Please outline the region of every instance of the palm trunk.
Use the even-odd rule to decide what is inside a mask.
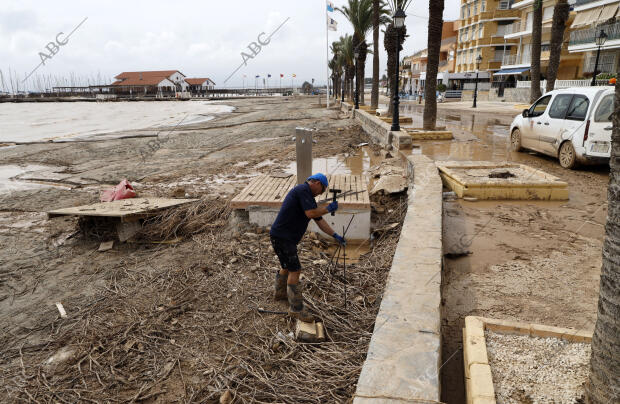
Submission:
[[[436,97],[437,81],[442,33],[443,22],[444,0],[429,0],[428,46],[428,57],[425,87],[425,103],[423,117],[423,128],[426,130],[434,130],[436,126],[437,110],[437,101]]]
[[[550,47],[550,53],[549,64],[547,70],[547,77],[546,92],[552,91],[554,89],[559,67],[565,30],[570,11],[570,6],[567,0],[558,0],[554,10],[551,34]]]
[[[360,48],[360,56],[359,69],[360,77],[359,84],[360,104],[365,104],[364,88],[365,90],[365,65],[367,57],[368,51],[368,46],[365,40],[362,40],[359,46]]]
[[[534,7],[531,52],[531,84],[530,101],[532,103],[541,97],[540,83],[541,69],[541,48],[542,32],[543,0],[535,0]]]
[[[586,386],[587,394],[587,402],[592,404],[617,403],[620,399],[620,333],[620,163],[620,83],[616,83],[615,92],[615,112],[613,120],[612,145],[610,164],[610,179],[608,191],[608,209],[605,240],[603,248],[603,261],[601,273],[597,319],[592,342],[592,349],[589,381]]]
[[[378,109],[379,93],[379,42],[379,0],[373,0],[373,74],[371,96],[371,109]]]
[[[384,37],[384,46],[387,53],[387,58],[388,96],[390,97],[390,101],[388,104],[388,115],[391,116],[393,112],[393,99],[398,77],[398,73],[396,69],[397,59],[397,48],[402,51],[402,45],[406,37],[406,27],[396,29],[393,24],[389,24],[386,29]]]

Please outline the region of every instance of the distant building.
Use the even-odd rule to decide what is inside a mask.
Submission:
[[[501,70],[494,73],[495,81],[502,81],[513,83],[517,80],[530,80],[534,4],[534,0],[524,0],[513,4],[511,8],[519,12],[520,20],[506,26],[504,31],[505,47],[503,54]],[[541,45],[541,77],[545,79],[550,55],[550,45],[552,21],[556,0],[543,0],[543,11]],[[569,33],[569,28],[565,33],[566,40],[563,46],[561,56],[561,63],[558,73],[557,80],[574,80],[581,76],[582,61],[580,56],[569,54],[567,45]],[[571,14],[566,26],[571,24],[575,14]]]
[[[116,94],[146,95],[168,95],[180,92],[187,92],[189,85],[185,80],[185,75],[177,70],[167,70],[165,71],[146,71],[124,72],[114,77],[116,80],[111,86]]]
[[[207,78],[186,78],[185,81],[189,86],[189,91],[193,94],[200,94],[205,92],[208,90],[214,89],[215,83],[211,79]]]
[[[593,73],[597,50],[595,39],[603,31],[607,36],[607,40],[602,48],[598,68],[599,73],[615,73],[620,71],[620,2],[616,0],[577,0],[574,9],[576,15],[572,23],[568,48],[569,53],[583,56],[583,66],[582,75],[591,77]]]

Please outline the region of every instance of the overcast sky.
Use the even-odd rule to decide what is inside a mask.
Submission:
[[[61,42],[82,20],[87,19],[44,65],[40,66],[34,74],[70,77],[71,72],[77,76],[95,78],[99,75],[109,82],[114,76],[122,71],[178,69],[188,77],[210,77],[220,86],[240,86],[246,74],[245,85],[254,85],[254,76],[272,74],[271,85],[276,85],[281,72],[289,82],[293,73],[297,74],[296,83],[315,78],[318,83],[324,83],[326,74],[325,0],[229,0],[225,1],[149,0],[65,1],[61,0],[2,0],[0,12],[0,69],[7,80],[9,68],[19,74],[21,80],[42,62],[38,52],[51,53],[44,48],[62,31]],[[414,0],[408,10],[407,27],[410,36],[405,43],[405,55],[426,47],[428,0]],[[243,62],[241,54],[263,32],[269,34],[289,17],[290,18],[263,49],[224,84],[224,80]],[[338,23],[338,32],[329,31],[329,43],[346,33],[352,33],[352,28],[340,13],[335,12],[331,15]],[[459,0],[446,0],[445,21],[458,18]],[[381,73],[385,70],[385,55],[382,36],[380,40]],[[367,76],[372,74],[372,57],[368,57]],[[347,0],[333,0],[337,7],[345,4]]]

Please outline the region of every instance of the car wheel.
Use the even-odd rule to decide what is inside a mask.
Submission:
[[[560,165],[564,168],[569,169],[573,169],[576,165],[576,155],[575,150],[571,142],[572,141],[566,141],[561,145],[558,158],[559,158]]]
[[[511,134],[511,141],[510,146],[512,151],[521,152],[523,149],[521,141],[521,134],[519,129],[514,129]]]

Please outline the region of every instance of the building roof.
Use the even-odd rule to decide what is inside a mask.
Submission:
[[[208,81],[215,84],[210,78],[185,78],[185,82],[186,82],[191,85],[200,85],[207,81]]]
[[[167,78],[177,72],[181,73],[184,76],[180,71],[176,70],[166,70],[162,71],[141,71],[127,72],[123,72],[114,77],[117,79],[127,79],[135,77],[142,75],[143,78],[152,77],[163,77]]]
[[[167,80],[173,85],[172,81],[170,81],[167,77],[159,76],[143,77],[142,78],[138,77],[133,77],[122,80],[118,80],[112,83],[112,86],[155,86],[162,82],[162,81]]]

